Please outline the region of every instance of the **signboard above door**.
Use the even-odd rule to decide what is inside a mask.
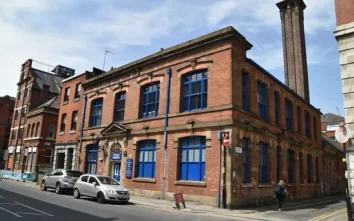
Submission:
[[[112,153],[111,156],[111,160],[121,160],[122,158],[122,154],[120,153]]]

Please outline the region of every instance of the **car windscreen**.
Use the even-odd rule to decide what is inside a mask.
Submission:
[[[109,177],[97,177],[102,184],[107,185],[120,185],[118,182],[113,179]]]
[[[67,176],[73,177],[77,177],[77,178],[81,176],[82,174],[82,172],[76,171],[66,171]]]

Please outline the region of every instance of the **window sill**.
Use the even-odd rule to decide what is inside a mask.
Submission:
[[[63,131],[59,133],[59,136],[64,135],[66,133]]]
[[[75,134],[76,132],[76,130],[70,130],[69,134],[70,133],[71,134]]]
[[[152,183],[156,183],[156,179],[148,178],[133,178],[133,182],[137,182]]]
[[[249,183],[245,183],[240,186],[243,188],[253,188],[253,184]]]
[[[288,184],[289,187],[296,187],[296,184]]]
[[[312,187],[316,185],[313,183],[308,183],[307,186],[308,186]]]
[[[79,96],[78,98],[76,98],[75,97],[74,102],[80,101],[80,100]]]
[[[180,181],[175,181],[175,185],[189,186],[193,186],[206,187],[206,183],[202,181],[190,181],[178,180]]]
[[[303,183],[302,184],[301,182],[300,187],[305,187],[307,185]]]
[[[63,104],[63,105],[67,105],[69,102],[68,101],[64,101]]]
[[[258,187],[261,188],[270,188],[274,186],[271,184],[258,184]]]

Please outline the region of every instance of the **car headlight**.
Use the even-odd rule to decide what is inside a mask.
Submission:
[[[116,192],[112,189],[107,189],[106,192],[110,194],[114,194]]]

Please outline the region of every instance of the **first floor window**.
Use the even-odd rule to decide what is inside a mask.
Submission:
[[[150,84],[142,87],[141,92],[141,107],[140,118],[147,118],[154,117],[158,115],[159,103],[159,98],[160,84],[158,83],[153,83],[155,84]]]
[[[186,137],[180,139],[180,177],[179,175],[180,180],[199,181],[205,181],[205,157],[206,153],[205,144],[205,137],[199,136],[194,136],[192,137]]]
[[[262,183],[266,183],[269,181],[268,178],[268,148],[267,144],[260,142],[259,147],[259,157],[260,167],[259,171],[260,181]]]
[[[140,141],[138,144],[139,149],[138,154],[139,159],[138,162],[138,172],[137,176],[140,178],[155,178],[155,174],[156,156],[156,141],[154,140],[143,140],[145,141]]]
[[[103,98],[99,98],[93,101],[92,101],[91,105],[90,122],[90,127],[96,127],[101,126],[102,113],[103,105]]]
[[[243,138],[242,141],[242,166],[243,170],[242,181],[244,183],[249,183],[250,181],[250,154],[249,143],[249,139],[245,138]]]

